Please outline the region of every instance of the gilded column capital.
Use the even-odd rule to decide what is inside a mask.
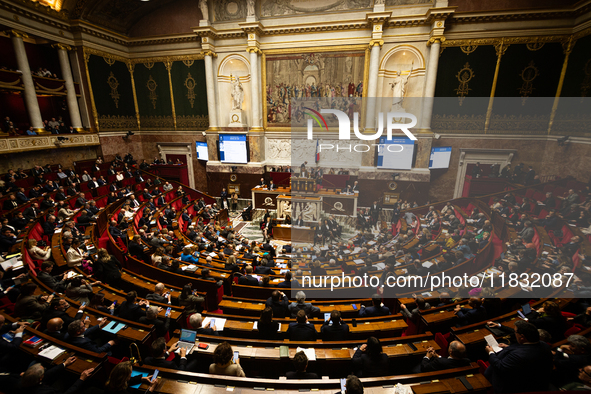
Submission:
[[[51,45],[51,47],[56,49],[68,51],[72,51],[73,48],[70,46],[66,44],[58,43],[54,44]]]
[[[428,40],[427,46],[429,46],[435,43],[440,43],[440,44],[446,41],[446,38],[442,35],[440,36],[436,36],[430,37],[429,42]]]
[[[379,45],[381,49],[384,44],[384,40],[380,39],[372,39],[369,44],[369,47],[370,49],[377,45]]]
[[[246,51],[249,53],[253,53],[253,52],[257,54],[258,55],[262,55],[262,50],[261,52],[260,48],[253,46],[249,47],[247,47]]]
[[[27,33],[14,29],[10,29],[12,30],[8,30],[4,31],[4,33],[11,37],[27,38],[29,37]]]
[[[217,58],[218,56],[218,54],[211,50],[201,51],[201,55],[206,56],[210,56],[214,58]]]

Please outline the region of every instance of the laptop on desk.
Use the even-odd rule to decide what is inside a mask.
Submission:
[[[189,330],[185,329],[181,329],[181,333],[180,338],[178,345],[179,349],[183,348],[186,349],[187,354],[191,351],[195,344],[196,336],[196,331]]]

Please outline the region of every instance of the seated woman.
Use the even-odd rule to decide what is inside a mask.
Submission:
[[[279,327],[279,323],[274,321],[273,320],[273,310],[271,307],[266,307],[262,312],[258,324],[259,339],[276,339]]]
[[[183,250],[183,251],[180,257],[180,260],[189,264],[197,264],[199,261],[199,255],[194,246],[186,246]]]
[[[195,291],[192,290],[192,285],[190,282],[184,286],[179,297],[179,305],[185,307],[184,311],[185,315],[189,316],[193,313],[199,313],[204,310],[202,305],[205,300],[203,297],[196,295]]]
[[[47,261],[51,256],[51,247],[47,245],[44,249],[37,246],[37,241],[34,239],[29,239],[27,248],[30,255],[32,259],[36,260],[40,260]]]
[[[123,394],[130,393],[128,387],[144,383],[149,385],[147,392],[153,392],[160,381],[154,378],[154,382],[151,382],[153,376],[143,377],[141,375],[131,376],[132,372],[132,363],[128,361],[125,362],[122,362],[116,365],[111,372],[106,383],[104,394]]]
[[[387,355],[382,352],[382,346],[378,338],[373,337],[369,337],[366,344],[361,345],[354,354],[352,360],[353,368],[357,377],[373,377],[386,375],[388,370],[389,360]]]
[[[213,353],[213,359],[214,363],[209,366],[209,373],[219,375],[232,376],[245,377],[245,373],[239,363],[239,358],[236,358],[235,364],[232,360],[233,356],[233,351],[231,345],[227,342],[223,342],[217,346]]]
[[[74,239],[66,255],[66,260],[69,267],[80,266],[87,263],[88,253],[83,251],[80,249],[81,241],[78,239]]]
[[[113,314],[115,306],[115,303],[112,303],[108,308],[105,304],[105,297],[104,293],[98,292],[100,293],[95,293],[92,297],[88,305],[89,308],[92,308],[100,311],[104,313],[108,313]]]
[[[151,257],[152,265],[155,266],[156,266],[161,263],[163,255],[165,254],[165,249],[162,247],[158,247]]]

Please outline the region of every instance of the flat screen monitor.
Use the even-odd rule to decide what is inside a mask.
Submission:
[[[412,169],[414,150],[415,145],[413,140],[406,138],[393,138],[389,140],[381,136],[378,148],[378,159],[377,168],[408,170]]]
[[[196,142],[196,148],[197,156],[198,160],[203,160],[207,161],[208,159],[208,147],[206,142]]]
[[[433,147],[431,150],[429,165],[429,169],[445,169],[449,168],[450,161],[451,159],[452,147],[448,146],[449,147]]]
[[[220,161],[223,163],[234,163],[245,164],[248,162],[247,147],[246,135],[239,135],[223,134],[219,136],[219,141]]]

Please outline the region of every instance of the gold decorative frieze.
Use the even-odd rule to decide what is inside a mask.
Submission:
[[[51,135],[43,136],[10,137],[0,140],[0,154],[13,153],[28,151],[51,149],[59,149],[73,147],[81,147],[100,144],[99,139],[97,134],[82,134],[77,135],[72,135],[69,137],[61,136],[66,138],[66,140],[58,141],[56,136]]]
[[[140,116],[142,130],[171,130],[174,126],[173,116]]]
[[[201,115],[193,115],[189,116],[177,116],[177,130],[206,130],[209,126],[209,120],[207,115],[199,116]]]
[[[137,130],[137,119],[133,116],[112,116],[109,115],[105,116],[99,116],[98,119],[101,131],[109,131],[132,130]]]

